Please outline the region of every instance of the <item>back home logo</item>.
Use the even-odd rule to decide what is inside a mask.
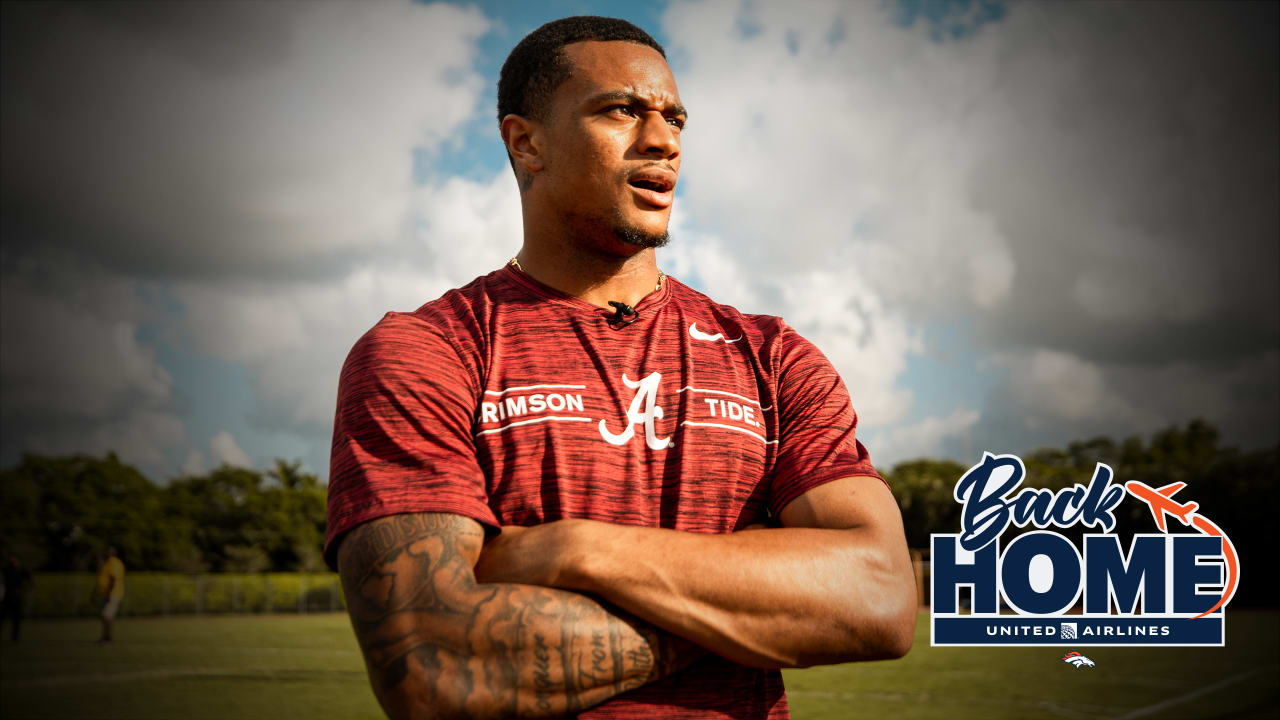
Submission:
[[[956,484],[954,497],[962,506],[960,534],[932,534],[931,642],[932,646],[1045,645],[1135,646],[1139,645],[1220,646],[1225,644],[1224,610],[1238,586],[1241,568],[1233,545],[1222,530],[1198,512],[1197,502],[1177,503],[1171,497],[1186,485],[1182,482],[1155,489],[1137,481],[1112,485],[1113,469],[1099,462],[1087,486],[1077,485],[1057,491],[1019,487],[1027,472],[1018,456],[985,454]],[[1135,534],[1126,552],[1115,534],[1115,508],[1128,496],[1148,505],[1161,534]],[[1078,524],[1101,532],[1084,534],[1082,550],[1051,527],[1068,528]],[[1169,534],[1165,515],[1171,515],[1199,533]],[[1010,526],[1037,528],[1019,535],[1001,549],[1001,537]],[[969,609],[962,613],[961,588],[968,588]]]

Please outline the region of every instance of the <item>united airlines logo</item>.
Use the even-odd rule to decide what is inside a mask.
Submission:
[[[1099,462],[1089,483],[1059,490],[1019,488],[1027,472],[1018,456],[986,454],[958,480],[952,497],[962,505],[960,533],[931,535],[931,645],[1060,645],[1064,641],[1096,646],[1225,644],[1225,609],[1239,584],[1240,565],[1234,546],[1224,532],[1199,512],[1196,502],[1176,503],[1171,497],[1186,486],[1179,482],[1155,489],[1137,481],[1113,485],[1113,469]],[[1113,531],[1116,524],[1115,509],[1128,497],[1148,505],[1161,533],[1133,535],[1126,551]],[[1078,525],[1101,532],[1083,534],[1081,548],[1053,529]],[[1198,533],[1169,534],[1165,521],[1169,514]],[[1002,547],[1001,539],[1010,526],[1037,528],[1018,535]],[[967,593],[967,608],[960,602]]]
[[[639,380],[632,380],[624,374],[622,380],[626,386],[636,390],[626,414],[626,425],[620,433],[614,433],[608,430],[605,419],[600,419],[598,426],[599,433],[609,444],[620,446],[630,441],[635,436],[635,425],[639,424],[643,425],[646,446],[653,450],[664,450],[672,443],[670,437],[662,438],[657,437],[655,421],[663,417],[663,409],[657,403],[657,392],[662,377],[660,373],[655,372]]]

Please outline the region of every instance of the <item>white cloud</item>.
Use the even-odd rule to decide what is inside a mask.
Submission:
[[[231,433],[225,430],[221,430],[209,439],[208,452],[199,448],[191,448],[180,468],[180,472],[187,476],[200,475],[208,472],[210,456],[216,465],[226,465],[243,468],[253,468],[252,460],[239,444]]]
[[[0,382],[3,386],[4,443],[6,454],[24,450],[47,453],[116,451],[124,460],[150,468],[163,467],[165,449],[183,440],[183,424],[172,408],[172,379],[156,360],[151,348],[138,340],[138,330],[147,313],[138,297],[139,283],[95,266],[74,264],[68,257],[45,255],[8,267],[0,279]]]
[[[1217,357],[1217,361],[1275,344],[1280,313],[1280,257],[1273,239],[1280,230],[1273,210],[1278,165],[1274,65],[1257,60],[1266,51],[1250,41],[1249,8],[1189,4],[1170,12],[1144,4],[1030,4],[1015,6],[1007,24],[994,29],[1006,47],[1007,59],[991,72],[992,91],[975,107],[970,124],[995,130],[980,137],[982,158],[963,189],[974,205],[990,213],[1011,242],[1019,266],[1011,303],[980,318],[980,327],[1000,343],[1052,347],[1094,359],[1164,363]]]
[[[808,4],[674,2],[662,20],[683,98],[692,111],[671,246],[660,255],[662,267],[745,311],[780,314],[828,354],[849,385],[864,428],[884,444],[872,457],[926,455],[964,433],[1017,425],[1057,444],[1087,433],[1142,431],[1198,413],[1229,427],[1274,436],[1276,404],[1277,253],[1274,209],[1275,108],[1245,105],[1261,95],[1236,53],[1217,47],[1199,5],[1164,14],[1134,6],[1022,5],[961,41],[934,42],[926,30],[898,28],[880,3]],[[388,309],[409,310],[498,266],[521,245],[520,211],[508,169],[478,182],[433,169],[425,188],[411,183],[412,154],[433,160],[483,117],[476,42],[490,24],[478,10],[448,5],[232,4],[59,9],[26,66],[42,68],[29,82],[5,87],[5,207],[41,210],[17,219],[42,232],[5,239],[19,248],[61,242],[123,271],[75,270],[52,285],[32,270],[5,266],[3,363],[5,430],[22,420],[22,442],[33,448],[115,449],[150,462],[187,450],[185,468],[203,468],[218,451],[186,448],[169,378],[139,334],[147,316],[130,273],[159,277],[183,308],[181,331],[166,338],[249,369],[256,392],[255,423],[326,451],[339,365],[353,341]],[[1009,376],[981,412],[929,405],[905,386],[909,358],[926,351],[924,326],[968,320]]]
[[[425,252],[431,274],[455,285],[461,285],[475,277],[499,267],[519,250],[523,240],[523,228],[519,195],[513,173],[504,167],[487,180],[478,182],[456,177],[419,189],[415,196],[415,254]],[[403,261],[403,258],[385,258],[391,261]]]
[[[163,477],[169,468],[168,449],[182,446],[185,440],[184,423],[173,411],[133,408],[121,418],[96,422],[82,434],[62,432],[52,437],[36,436],[29,441],[34,450],[52,454],[76,452],[104,455],[114,451],[124,461],[135,465],[153,478]]]
[[[896,421],[907,413],[913,400],[910,391],[895,387],[899,376],[905,371],[907,354],[921,352],[921,337],[911,331],[901,312],[888,312],[877,293],[863,280],[855,268],[841,262],[832,263],[840,269],[783,274],[762,273],[739,260],[740,255],[720,237],[686,229],[684,213],[674,213],[671,227],[672,243],[660,253],[658,264],[677,277],[693,283],[717,302],[733,305],[741,311],[783,316],[785,320],[826,354],[847,384],[858,412],[878,426]]]
[[[435,174],[424,187],[415,187],[408,172],[415,147],[435,152],[458,139],[463,124],[476,116],[482,81],[474,69],[475,43],[489,23],[477,12],[446,5],[392,7],[378,6],[302,14],[295,32],[309,38],[296,49],[280,82],[301,79],[301,89],[287,94],[282,112],[303,135],[279,150],[285,162],[306,170],[267,187],[266,199],[246,209],[248,216],[266,218],[280,226],[279,239],[305,268],[327,247],[342,247],[346,261],[315,278],[301,273],[286,281],[257,276],[196,278],[176,282],[171,290],[184,309],[183,331],[199,352],[246,365],[253,378],[257,405],[252,414],[263,427],[297,435],[321,457],[326,454],[340,365],[353,342],[388,310],[412,310],[449,289],[496,268],[520,247],[521,229],[515,181],[505,169],[486,182]],[[336,117],[315,116],[330,101],[347,108]],[[336,34],[342,52],[320,41]],[[270,101],[259,107],[262,112],[277,112]]]
[[[879,427],[899,421],[907,415],[912,403],[912,391],[897,386],[897,380],[905,370],[908,354],[922,352],[920,336],[912,332],[902,315],[885,307],[880,298],[854,271],[845,266],[845,270],[796,273],[780,278],[785,319],[827,355],[847,385],[854,405],[866,426]]]
[[[327,454],[328,430],[333,416],[339,370],[348,350],[360,336],[389,310],[410,311],[469,280],[498,268],[519,249],[521,240],[520,212],[514,180],[505,169],[484,182],[454,178],[418,190],[415,196],[415,232],[405,251],[383,255],[351,269],[345,276],[330,280],[282,284],[266,282],[178,284],[173,291],[186,310],[184,329],[201,352],[242,363],[252,371],[256,392],[256,417],[276,430],[295,433],[321,457]]]
[[[803,13],[775,4],[675,3],[663,19],[683,98],[692,115],[685,137],[680,221],[695,238],[688,249],[676,234],[675,267],[694,266],[713,297],[732,292],[761,305],[755,310],[781,315],[827,354],[846,381],[865,428],[879,432],[907,418],[916,399],[902,383],[909,356],[924,351],[920,320],[937,309],[995,308],[1007,299],[1017,270],[1007,242],[990,216],[972,208],[963,186],[979,157],[975,146],[953,126],[936,123],[936,117],[961,117],[997,58],[993,43],[985,39],[943,47],[891,25],[889,15],[873,4],[812,4]],[[733,259],[716,264],[713,255],[721,252]],[[745,22],[759,32],[738,32]],[[906,431],[900,439],[924,437]]]
[[[450,4],[394,3],[214,3],[133,9],[69,8],[42,22],[45,54],[55,58],[36,82],[6,90],[6,135],[26,137],[25,143],[4,145],[12,163],[29,173],[5,189],[39,207],[54,203],[61,224],[49,225],[46,214],[32,213],[33,225],[131,266],[190,276],[320,274],[399,241],[412,204],[413,148],[435,155],[475,115],[485,82],[475,70],[476,42],[490,24],[478,10]]]
[[[229,4],[114,8],[77,7],[39,17],[43,35],[30,62],[44,61],[41,77],[5,90],[6,213],[26,202],[51,210],[25,219],[34,233],[5,238],[18,246],[41,234],[72,246],[68,257],[91,256],[168,279],[156,284],[183,307],[179,328],[164,324],[159,330],[169,343],[249,367],[259,407],[248,409],[265,430],[302,433],[312,446],[328,443],[321,427],[331,422],[339,364],[352,343],[388,309],[410,310],[453,286],[501,263],[483,249],[486,237],[519,246],[518,206],[512,231],[511,196],[502,185],[436,178],[428,188],[414,187],[413,157],[435,159],[477,114],[485,80],[475,70],[477,43],[490,24],[479,10],[446,4]],[[38,438],[23,428],[22,447],[117,450],[147,461],[153,474],[169,474],[163,451],[186,451],[186,470],[201,468],[207,460],[249,463],[231,435],[215,435],[211,452],[185,448],[181,423],[164,425],[157,413],[171,403],[171,382],[146,345],[136,340],[141,311],[136,282],[113,276],[112,288],[99,288],[92,273],[63,283],[74,298],[38,293],[5,277],[5,417],[21,421],[59,414],[58,438]]]
[[[701,233],[688,228],[682,203],[677,203],[673,208],[669,230],[672,240],[668,246],[658,251],[658,265],[667,273],[689,284],[694,285],[717,302],[733,306],[743,312],[767,314],[769,309],[764,303],[758,288],[758,279],[739,261],[739,257],[719,236]]]
[[[1275,444],[1280,411],[1280,351],[1267,351],[1226,364],[1206,365],[1180,361],[1150,364],[1092,362],[1075,355],[1042,348],[998,355],[993,362],[1008,373],[1008,382],[989,397],[983,420],[992,422],[990,427],[975,431],[987,449],[1025,449],[1048,445],[1062,445],[1064,440],[1108,435],[1114,437],[1142,435],[1196,418],[1208,419],[1218,426],[1227,444],[1251,447]]]
[[[1032,428],[1054,421],[1083,422],[1099,422],[1105,420],[1131,420],[1137,411],[1107,384],[1102,368],[1072,354],[1042,349],[1027,353],[1006,355],[995,360],[1009,369],[1008,390],[1016,407],[1021,409],[1025,423]]]
[[[953,124],[939,123],[936,118],[961,118],[996,63],[998,45],[981,35],[969,43],[941,46],[891,25],[889,14],[873,3],[813,4],[802,13],[778,4],[676,3],[663,20],[676,62],[682,98],[691,110],[682,175],[685,211],[699,230],[733,238],[732,248],[759,274],[806,272],[815,267],[849,267],[883,301],[902,308],[948,304],[994,307],[1008,295],[1016,268],[1005,239],[989,216],[972,208],[965,190],[966,179],[980,157],[980,146]],[[746,17],[760,30],[747,36],[733,29]]]
[[[135,336],[143,312],[134,281],[97,268],[59,267],[66,259],[43,258],[5,273],[1,289],[4,342],[2,348],[6,408],[13,412],[36,414],[54,413],[90,419],[117,411],[136,400],[153,405],[167,401],[172,388],[168,375],[156,363],[150,350],[137,342]]]
[[[809,3],[803,11],[773,3],[675,2],[662,19],[683,100],[692,113],[683,144],[681,223],[700,240],[681,260],[712,248],[732,254],[733,279],[816,341],[846,377],[865,425],[890,443],[935,441],[898,422],[921,413],[905,381],[907,358],[925,349],[921,327],[956,322],[975,326],[974,344],[1003,358],[1009,385],[996,388],[977,422],[994,429],[1038,427],[1038,442],[1064,444],[1081,434],[1143,432],[1202,413],[1224,427],[1247,428],[1261,411],[1223,400],[1251,385],[1268,403],[1280,400],[1260,355],[1276,347],[1280,277],[1274,197],[1277,168],[1274,68],[1259,70],[1242,33],[1250,11],[1187,5],[1166,13],[1142,4],[1014,4],[1005,18],[956,40],[894,25],[892,8],[878,3]],[[967,419],[960,409],[929,406],[924,415]],[[1259,437],[1257,430],[1227,437],[1230,444]],[[1204,401],[1173,403],[1171,397],[1201,397]],[[1275,435],[1273,412],[1263,425]]]
[[[210,446],[213,456],[219,463],[237,467],[251,468],[253,464],[247,453],[242,449],[231,434],[225,430],[221,430],[210,439]]]
[[[875,434],[869,442],[874,449],[872,459],[878,466],[887,467],[902,461],[922,457],[935,457],[949,454],[949,449],[944,447],[944,442],[967,435],[980,419],[980,412],[970,409],[961,408],[944,417],[930,416],[918,421],[900,425],[888,431]],[[967,447],[968,454],[972,454],[972,447]],[[961,446],[972,445],[966,441]]]
[[[198,449],[192,448],[180,468],[181,475],[190,476],[199,475],[205,473],[207,469],[207,461],[205,453]]]

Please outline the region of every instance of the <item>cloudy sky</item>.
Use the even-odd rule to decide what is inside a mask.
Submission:
[[[409,310],[498,266],[521,246],[520,205],[493,117],[497,71],[512,45],[542,22],[572,13],[628,17],[665,44],[690,116],[670,247],[658,259],[672,275],[744,311],[782,315],[829,354],[850,388],[873,459],[883,465],[923,455],[974,460],[981,451],[1018,452],[1092,436],[1142,434],[1199,416],[1218,424],[1228,443],[1252,448],[1280,438],[1280,161],[1275,4],[734,3],[677,1],[643,6],[608,2],[439,4],[237,3],[3,7],[2,244],[0,251],[0,465],[26,452],[115,452],[159,480],[228,463],[262,467],[283,456],[325,476],[338,370],[353,341],[388,310]]]

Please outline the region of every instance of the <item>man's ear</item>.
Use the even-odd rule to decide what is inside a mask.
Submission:
[[[544,158],[542,151],[544,140],[544,131],[540,124],[527,118],[514,114],[503,117],[500,128],[503,141],[517,168],[521,168],[531,175],[544,169]]]

